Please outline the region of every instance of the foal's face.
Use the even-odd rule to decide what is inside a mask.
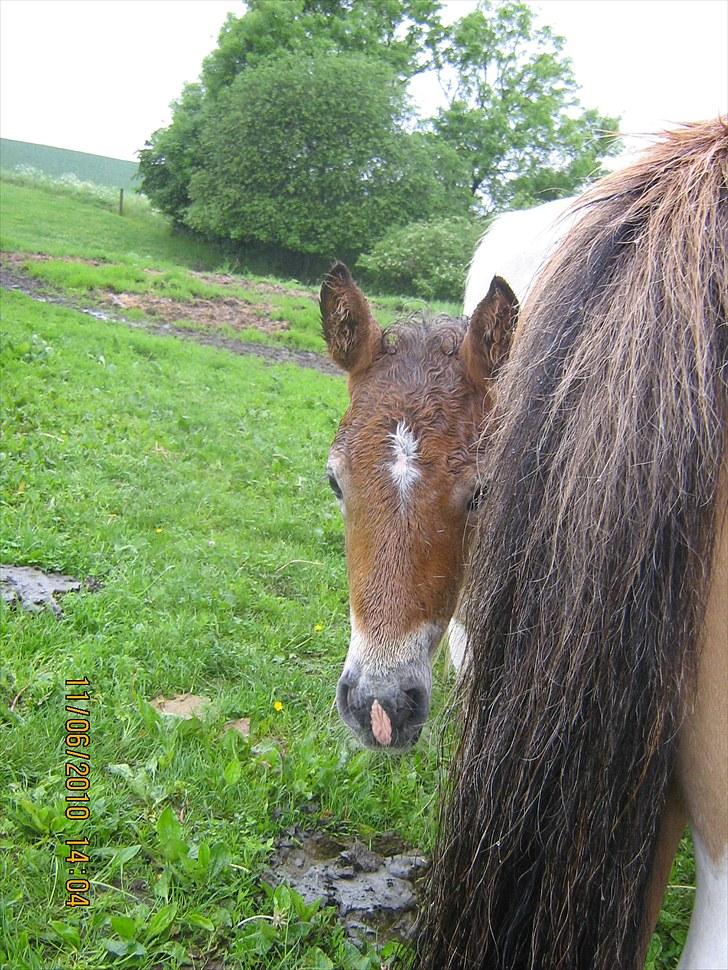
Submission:
[[[337,263],[325,281],[321,295],[323,326],[332,355],[349,373],[350,405],[341,423],[329,455],[327,474],[344,516],[350,595],[351,641],[337,691],[337,706],[343,720],[366,746],[405,749],[416,741],[429,711],[432,657],[454,611],[463,573],[469,518],[479,496],[475,453],[484,417],[491,406],[491,377],[506,354],[515,316],[515,300],[504,284],[497,283],[467,324],[452,319],[431,325],[404,324],[383,337],[345,266]]]

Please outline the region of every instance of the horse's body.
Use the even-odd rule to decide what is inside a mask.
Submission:
[[[507,241],[519,224],[528,236],[528,214],[500,217],[476,254],[465,297],[471,323],[392,366],[392,348],[373,330],[364,298],[339,270],[322,289],[323,326],[333,355],[350,373],[351,406],[332,452],[331,474],[344,480],[353,637],[337,700],[343,718],[367,744],[405,746],[416,739],[429,699],[429,658],[454,607],[466,557],[446,554],[447,544],[473,551],[465,582],[468,649],[463,720],[418,940],[418,967],[553,970],[638,970],[654,926],[673,854],[687,818],[693,831],[698,872],[696,902],[681,967],[696,970],[728,968],[728,592],[728,470],[726,466],[728,256],[728,132],[718,121],[671,135],[641,163],[603,182],[566,216],[555,203],[537,210],[527,258],[508,256]],[[508,350],[517,301],[503,280],[481,298],[477,267],[505,276],[525,303],[511,360],[492,384]],[[495,426],[473,458],[472,423],[489,418],[498,389]],[[556,256],[530,293],[531,278],[556,248]],[[393,379],[406,388],[390,399],[385,384]],[[464,505],[481,505],[475,529]]]
[[[716,504],[716,545],[704,625],[704,640],[698,665],[694,706],[680,728],[676,762],[661,821],[651,886],[646,904],[647,927],[655,926],[676,848],[688,822],[693,836],[697,875],[696,896],[690,931],[679,965],[686,970],[717,970],[728,966],[728,696],[728,509],[728,482],[724,482]],[[579,199],[571,198],[499,216],[479,243],[468,273],[464,303],[466,313],[484,297],[483,280],[498,274],[508,281],[522,306],[536,279],[580,215]],[[464,626],[460,618],[451,622],[453,663],[460,668],[468,648]]]
[[[493,222],[479,243],[468,272],[464,300],[464,313],[469,316],[485,295],[491,279],[497,275],[505,279],[522,305],[524,303],[539,272],[564,236],[579,217],[574,198],[553,200],[528,210],[518,210],[500,215]]]
[[[466,623],[471,663],[461,742],[454,765],[418,948],[422,970],[451,967],[640,968],[680,835],[689,820],[695,846],[697,890],[690,932],[680,963],[687,970],[716,970],[728,966],[728,473],[726,454],[728,343],[728,130],[717,121],[670,135],[639,164],[602,182],[579,202],[577,216],[551,223],[533,269],[556,253],[522,308],[518,341],[499,382],[498,432],[488,445],[492,485],[482,507],[466,589],[470,606]],[[502,249],[486,237],[480,260],[509,277]]]

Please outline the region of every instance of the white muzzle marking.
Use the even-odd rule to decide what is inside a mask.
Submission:
[[[424,623],[401,639],[388,641],[371,638],[362,630],[354,614],[350,611],[351,636],[344,668],[354,667],[362,669],[376,676],[386,675],[388,671],[408,663],[425,661],[433,652],[444,632],[443,624],[435,623]]]

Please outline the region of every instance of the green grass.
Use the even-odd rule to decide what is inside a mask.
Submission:
[[[98,291],[159,295],[182,301],[237,296],[262,315],[287,324],[289,329],[272,334],[247,330],[225,330],[227,337],[324,353],[317,300],[318,287],[308,287],[296,281],[284,282],[248,273],[237,284],[223,286],[201,280],[189,271],[214,270],[229,272],[229,261],[218,246],[173,233],[165,219],[150,209],[143,198],[135,197],[125,216],[118,216],[115,197],[89,186],[71,186],[5,173],[0,188],[0,249],[30,254],[40,253],[59,258],[42,262],[27,260],[23,269],[55,288],[78,297],[94,297]],[[377,321],[385,327],[399,316],[424,307],[424,302],[415,298],[375,295],[371,301]],[[453,304],[439,303],[431,305],[435,312],[458,314],[460,309]],[[273,283],[282,290],[271,292],[260,285]],[[100,261],[98,266],[68,259]],[[181,312],[180,321],[190,323]]]
[[[0,675],[2,712],[0,751],[8,783],[0,795],[0,840],[3,844],[1,961],[15,967],[102,967],[123,951],[130,967],[177,966],[190,956],[226,950],[229,967],[259,967],[265,949],[267,967],[310,966],[317,946],[340,966],[355,966],[326,914],[303,919],[289,897],[272,940],[260,931],[275,905],[258,884],[273,837],[291,824],[321,821],[365,835],[393,828],[414,845],[427,843],[436,777],[435,755],[426,742],[406,760],[381,759],[353,747],[332,709],[333,690],[348,639],[346,582],[340,518],[322,475],[327,450],[345,401],[343,380],[100,324],[74,312],[37,304],[18,294],[5,294],[3,304],[0,540],[6,560],[98,579],[102,589],[64,598],[64,618],[2,610],[0,628],[6,656]],[[64,680],[85,677],[93,684],[91,743],[93,810],[89,824],[68,824],[63,817]],[[78,835],[90,838],[94,904],[87,910],[64,908],[63,839]],[[151,698],[183,691],[205,694],[213,701],[205,721],[169,723],[147,705]],[[250,741],[222,732],[226,719],[250,717]]]
[[[207,283],[174,264],[157,262],[154,267],[146,266],[133,260],[125,260],[121,262],[103,262],[98,265],[62,260],[49,260],[40,262],[30,259],[22,265],[26,272],[66,292],[78,295],[91,293],[98,290],[107,290],[114,293],[131,293],[163,296],[182,301],[187,301],[199,298],[208,300],[233,295],[253,303],[260,302],[260,295],[241,286],[221,286]]]
[[[199,270],[212,269],[219,265],[222,258],[218,249],[205,241],[173,233],[167,221],[142,203],[130,208],[126,215],[120,217],[115,203],[93,193],[78,194],[53,185],[48,186],[30,181],[11,181],[3,176],[0,194],[0,248],[4,250],[47,253],[52,256],[127,261],[149,266],[159,261]]]

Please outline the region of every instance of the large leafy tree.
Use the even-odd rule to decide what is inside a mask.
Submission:
[[[536,27],[532,11],[525,3],[482,0],[477,9],[453,24],[441,48],[439,64],[451,100],[433,121],[434,130],[449,143],[468,164],[472,191],[486,210],[523,206],[571,193],[600,170],[600,158],[616,149],[613,133],[618,121],[580,107],[571,63],[563,54],[563,39],[554,35],[548,27]]]
[[[172,125],[155,133],[141,154],[140,170],[144,192],[178,223],[208,232],[301,253],[356,256],[392,227],[439,217],[458,217],[465,211],[464,186],[468,186],[470,211],[490,212],[572,193],[599,170],[600,160],[612,150],[608,133],[616,123],[580,105],[571,63],[563,54],[563,41],[535,23],[531,8],[518,0],[482,0],[477,9],[448,26],[442,24],[440,0],[248,0],[243,17],[229,17],[221,32],[217,48],[205,59],[199,83],[187,86],[175,106]],[[446,105],[430,118],[407,112],[404,91],[409,80],[423,72],[437,73],[446,93]]]
[[[364,54],[385,62],[400,79],[407,79],[431,66],[434,50],[442,39],[443,31],[439,16],[440,0],[247,0],[247,14],[239,18],[229,15],[220,33],[217,47],[204,61],[201,82],[213,97],[231,83],[241,71],[269,57],[277,57],[283,52]]]
[[[200,138],[200,164],[191,181],[187,221],[193,228],[244,241],[273,245],[289,251],[330,258],[338,254],[352,259],[374,243],[390,226],[438,215],[465,214],[469,204],[467,170],[452,148],[431,134],[405,131],[406,103],[403,90],[386,64],[357,53],[343,58],[329,52],[305,57],[289,54],[266,60],[241,72],[208,109]]]

